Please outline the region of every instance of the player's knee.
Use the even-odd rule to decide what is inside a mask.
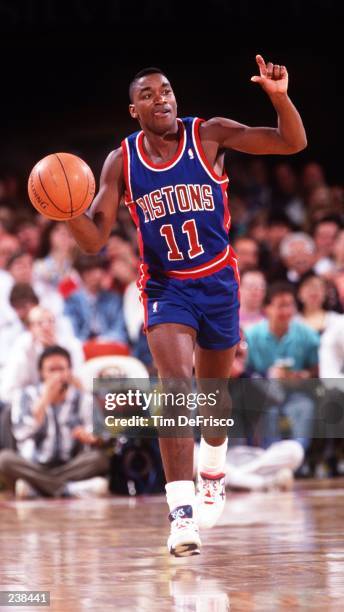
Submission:
[[[186,379],[191,379],[190,364],[188,364],[178,363],[177,357],[176,359],[176,363],[170,365],[168,369],[167,373],[164,374],[164,379],[179,379],[177,380]]]

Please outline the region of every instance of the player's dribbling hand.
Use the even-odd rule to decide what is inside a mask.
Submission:
[[[288,74],[285,66],[277,65],[270,62],[266,63],[261,55],[256,55],[256,61],[260,72],[260,76],[255,76],[251,77],[251,81],[254,82],[259,83],[264,90],[268,95],[279,94],[286,94],[288,87]]]

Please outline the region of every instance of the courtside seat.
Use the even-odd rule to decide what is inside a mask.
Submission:
[[[128,356],[130,353],[130,349],[128,345],[123,343],[117,342],[104,342],[97,340],[89,340],[83,344],[83,349],[86,361],[98,357],[112,355],[124,355]]]
[[[149,375],[148,371],[143,363],[134,357],[118,355],[105,355],[107,356],[96,357],[87,361],[83,364],[78,372],[78,376],[86,390],[92,391],[93,381],[94,378],[119,378],[142,379],[148,379]]]

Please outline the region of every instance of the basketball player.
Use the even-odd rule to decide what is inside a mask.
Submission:
[[[292,154],[306,148],[306,137],[301,118],[288,96],[288,75],[285,66],[266,63],[258,54],[256,58],[260,74],[250,79],[260,85],[269,97],[278,115],[278,127],[248,127],[229,119],[216,117],[206,121],[196,118],[177,119],[177,104],[171,85],[163,72],[155,68],[146,69],[137,74],[130,84],[130,115],[139,122],[141,130],[125,139],[120,147],[109,154],[103,166],[99,191],[88,213],[68,222],[77,243],[85,252],[95,254],[106,244],[115,220],[119,204],[123,197],[136,224],[141,255],[141,276],[139,282],[145,314],[145,327],[149,345],[161,379],[187,379],[192,377],[194,352],[197,378],[228,378],[239,337],[238,298],[239,280],[235,255],[229,244],[230,215],[226,195],[228,179],[223,170],[224,150],[231,149],[253,154]],[[171,532],[168,542],[169,551],[176,556],[186,556],[199,553],[201,544],[197,525],[213,526],[224,508],[224,469],[228,438],[201,439],[198,473],[199,510],[196,514],[195,491],[193,479],[193,438],[160,438],[160,445],[167,483],[166,490],[170,512]]]

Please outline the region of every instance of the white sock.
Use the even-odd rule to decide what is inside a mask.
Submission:
[[[193,481],[185,480],[180,480],[176,481],[173,481],[165,485],[167,501],[169,508],[170,512],[171,512],[180,506],[190,505],[194,510],[195,502],[195,486]]]
[[[224,443],[219,446],[214,446],[210,445],[206,442],[204,438],[201,438],[199,454],[199,459],[198,472],[203,472],[214,475],[220,473],[224,473],[228,442],[227,437]]]

